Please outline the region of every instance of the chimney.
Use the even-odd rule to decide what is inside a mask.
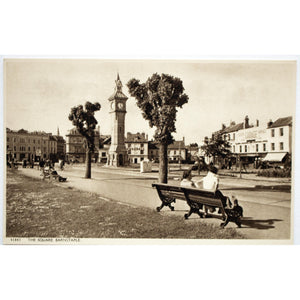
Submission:
[[[183,137],[183,143],[185,146],[185,137]]]
[[[270,119],[268,123],[267,124],[269,128],[273,123],[271,119]]]
[[[244,128],[249,128],[249,117],[246,115],[244,123],[245,124]]]
[[[259,127],[259,120],[257,118],[256,122],[256,126]]]
[[[223,131],[226,127],[226,125],[224,124],[222,124],[222,129]]]
[[[145,138],[148,142],[148,134],[146,134]]]

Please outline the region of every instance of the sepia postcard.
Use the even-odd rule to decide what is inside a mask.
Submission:
[[[128,60],[87,58],[3,58],[4,153],[3,158],[3,244],[292,244],[294,240],[294,211],[295,127],[297,58],[283,59]]]

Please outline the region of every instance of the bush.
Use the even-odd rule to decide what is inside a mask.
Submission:
[[[287,178],[291,177],[291,170],[290,168],[282,169],[278,169],[272,168],[274,169],[265,169],[259,170],[257,174],[258,176],[271,177],[276,177],[283,178],[283,177]]]

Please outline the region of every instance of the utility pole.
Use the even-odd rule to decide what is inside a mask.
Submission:
[[[242,166],[241,157],[239,154],[239,164],[240,174],[240,178],[242,178],[241,168]]]

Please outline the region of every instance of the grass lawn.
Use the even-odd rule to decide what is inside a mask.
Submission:
[[[244,237],[233,228],[222,229],[216,226],[202,222],[193,222],[193,220],[184,220],[183,216],[170,215],[158,213],[152,209],[140,207],[133,207],[113,201],[105,201],[98,195],[64,187],[62,183],[57,183],[35,179],[22,175],[16,170],[7,170],[7,198],[6,211],[7,215],[6,222],[7,237],[47,237],[56,238],[61,237],[68,238],[72,237],[77,238],[175,238],[198,239],[234,239]]]

